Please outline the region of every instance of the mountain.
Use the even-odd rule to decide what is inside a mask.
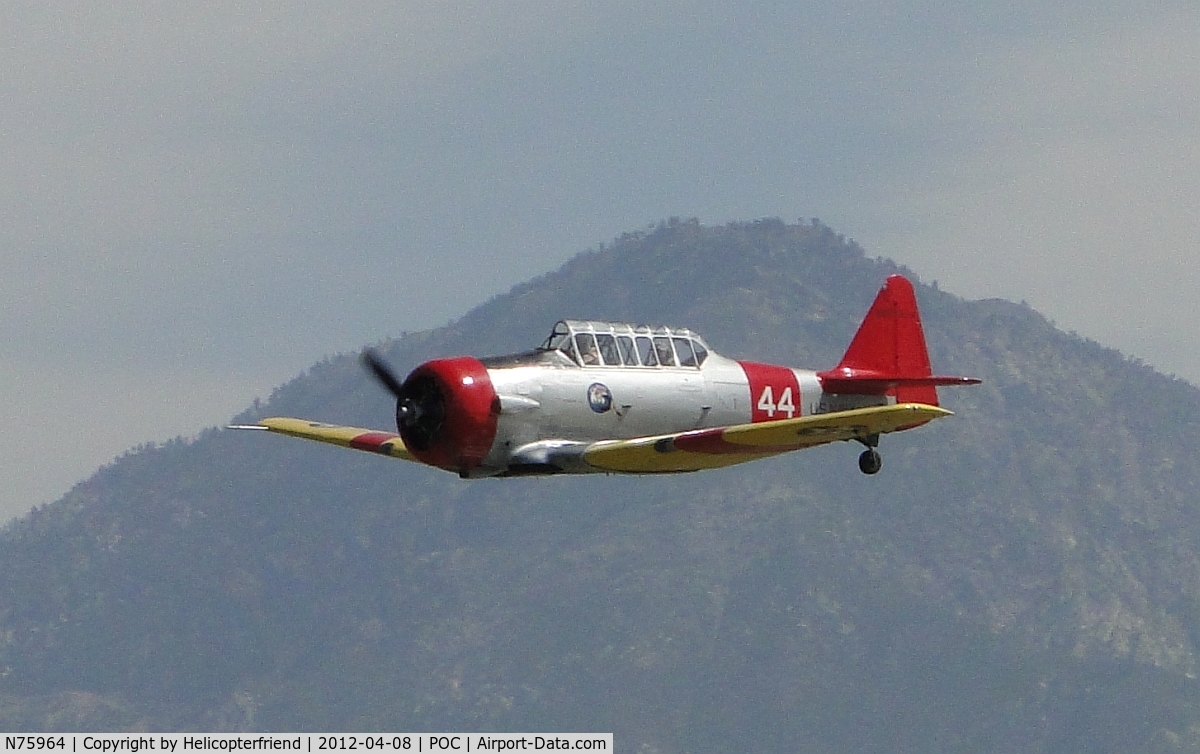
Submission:
[[[983,377],[983,386],[941,392],[954,417],[883,441],[884,471],[872,478],[856,471],[858,448],[840,444],[718,471],[666,477],[576,477],[466,481],[426,467],[258,433],[210,430],[195,440],[135,449],[63,497],[0,530],[0,724],[9,729],[612,731],[622,752],[888,751],[941,752],[1190,751],[1200,747],[1200,472],[1200,390],[1056,327],[1026,306],[995,300],[968,302],[930,286],[917,286],[935,370]],[[718,227],[675,221],[620,238],[473,310],[447,327],[388,340],[381,349],[401,373],[433,355],[514,353],[539,343],[559,317],[627,320],[692,327],[723,355],[822,368],[834,365],[886,275],[904,271],[819,224],[767,220]],[[317,365],[235,420],[281,414],[385,428],[391,426],[392,403],[349,353]]]

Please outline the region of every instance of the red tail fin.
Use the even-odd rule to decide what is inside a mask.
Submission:
[[[891,275],[880,291],[841,360],[835,368],[818,374],[825,392],[876,395],[895,395],[897,402],[938,406],[937,385],[975,384],[980,381],[974,378],[933,376],[912,284],[903,276]]]

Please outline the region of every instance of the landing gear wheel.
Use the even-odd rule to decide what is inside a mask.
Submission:
[[[859,465],[860,471],[864,474],[871,475],[875,474],[881,469],[882,463],[881,455],[874,448],[868,448],[859,456]]]

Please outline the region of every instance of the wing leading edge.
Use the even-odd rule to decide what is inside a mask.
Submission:
[[[583,451],[582,458],[587,464],[602,471],[625,473],[663,473],[693,471],[727,466],[792,451],[837,441],[860,439],[914,427],[951,414],[948,410],[924,404],[904,403],[758,423],[689,431],[673,434],[624,440],[598,441]]]
[[[335,425],[301,419],[284,417],[261,419],[256,425],[237,425],[230,428],[239,429],[264,430],[295,437],[323,442],[349,448],[371,452],[407,461],[416,461],[415,457],[408,451],[399,435],[392,433],[354,427]]]

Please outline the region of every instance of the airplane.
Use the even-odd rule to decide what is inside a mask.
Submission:
[[[830,370],[815,371],[726,358],[713,351],[698,334],[686,329],[578,320],[557,321],[549,337],[536,350],[507,356],[438,358],[419,365],[401,382],[383,358],[369,348],[362,354],[365,365],[396,399],[396,433],[283,417],[230,428],[267,431],[423,463],[470,478],[589,473],[676,473],[723,467],[838,441],[857,441],[865,447],[858,460],[861,473],[872,475],[883,466],[878,447],[881,435],[911,429],[953,413],[939,406],[937,387],[979,384],[979,378],[933,375],[912,283],[899,274],[886,280],[839,363]]]

